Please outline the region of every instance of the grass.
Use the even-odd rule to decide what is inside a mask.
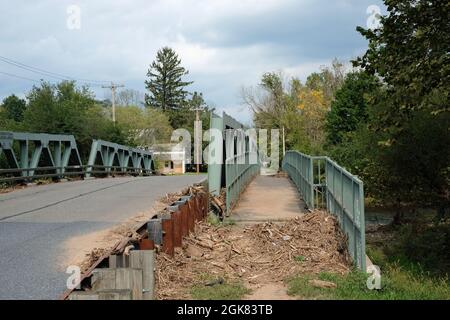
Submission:
[[[446,300],[450,299],[450,290],[447,279],[436,280],[418,277],[404,270],[397,266],[393,266],[381,273],[381,290],[369,290],[366,284],[368,275],[358,271],[353,271],[346,275],[342,275],[327,273],[322,273],[317,276],[309,275],[305,275],[293,277],[287,280],[288,290],[289,295],[297,296],[307,299],[332,300]],[[312,286],[308,281],[314,279],[333,282],[338,286],[335,288],[319,288]]]
[[[366,245],[366,252],[374,264],[381,268],[381,290],[371,290],[367,288],[367,280],[369,275],[357,270],[352,271],[346,275],[342,275],[327,273],[322,273],[318,275],[299,275],[286,280],[288,287],[288,294],[307,299],[358,300],[450,300],[450,288],[448,275],[449,255],[448,249],[449,245],[448,224],[444,223],[431,223],[427,221],[421,221],[399,227],[390,226],[387,230],[393,237],[375,241]],[[317,279],[336,283],[336,288],[318,288],[313,286],[308,282],[313,279]],[[300,262],[302,258],[296,257],[296,260]]]
[[[191,289],[191,295],[193,299],[198,300],[240,300],[247,294],[251,291],[245,287],[242,283],[236,281],[230,282],[225,280],[221,283],[216,284],[207,286],[206,283],[213,282],[218,278],[211,275],[203,275],[201,283],[194,285]]]
[[[221,225],[222,222],[221,222],[219,217],[216,215],[210,212],[207,217],[207,223],[211,225],[216,227]]]
[[[377,264],[392,263],[397,263],[404,267],[414,271],[429,273],[430,276],[437,277],[450,273],[450,222],[440,223],[431,223],[428,221],[423,221],[422,223],[418,222],[410,223],[404,225],[393,231],[395,235],[395,241],[392,243],[384,243],[378,246],[375,244],[370,246],[369,250],[381,249],[385,256],[384,259],[377,259]]]
[[[232,226],[236,224],[236,223],[233,219],[227,218],[222,221],[221,221],[219,217],[213,213],[209,213],[207,218],[207,222],[211,225],[215,227],[224,226]]]

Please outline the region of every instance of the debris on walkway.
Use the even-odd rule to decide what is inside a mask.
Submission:
[[[210,203],[216,215],[222,218],[224,217],[226,210],[226,191],[224,187],[221,191],[219,196],[214,196],[210,194]]]
[[[173,258],[161,253],[157,255],[156,271],[157,295],[158,299],[191,299],[189,292],[192,286],[202,282],[202,278],[206,274],[229,280],[241,279],[249,288],[257,288],[268,284],[282,281],[288,277],[301,273],[308,273],[331,272],[343,274],[347,273],[351,267],[351,261],[346,248],[346,239],[340,230],[338,223],[333,217],[319,210],[293,219],[283,224],[265,223],[247,226],[224,226],[214,227],[205,222],[201,222],[197,224],[196,232],[185,239],[183,249],[178,250]]]

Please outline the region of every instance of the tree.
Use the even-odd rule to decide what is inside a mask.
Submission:
[[[447,210],[450,205],[449,185],[450,181],[450,110],[449,106],[450,60],[449,52],[450,34],[450,25],[448,21],[448,1],[409,0],[384,0],[389,13],[381,18],[381,27],[375,30],[357,29],[369,42],[369,48],[363,56],[354,61],[354,65],[360,67],[369,74],[380,77],[384,85],[376,97],[370,110],[371,115],[368,122],[369,138],[365,149],[369,151],[369,163],[370,173],[366,175],[376,179],[376,187],[369,187],[383,200],[394,202],[398,205],[410,204],[436,208],[440,211]]]
[[[243,100],[249,107],[253,113],[255,125],[260,128],[271,129],[285,129],[287,149],[294,149],[310,153],[317,154],[321,152],[324,138],[323,130],[325,115],[327,111],[327,104],[324,98],[323,90],[317,89],[311,89],[303,85],[297,78],[293,78],[286,84],[283,80],[283,74],[271,72],[263,75],[257,90],[249,88],[244,88],[242,94]]]
[[[449,99],[450,65],[449,45],[450,41],[450,25],[448,21],[449,6],[448,1],[440,0],[435,1],[423,0],[385,0],[389,14],[381,18],[382,27],[374,30],[368,30],[358,26],[357,30],[369,41],[369,48],[363,56],[354,61],[354,65],[359,66],[369,73],[380,76],[387,85],[387,95],[394,103],[394,109],[387,111],[383,118],[383,124],[391,126],[401,127],[402,118],[407,117],[410,112],[416,110],[425,110],[434,114],[450,111]]]
[[[188,93],[184,88],[193,82],[187,82],[182,80],[182,77],[188,74],[188,72],[185,68],[181,66],[181,61],[175,51],[168,47],[164,47],[157,52],[156,60],[152,62],[147,74],[149,80],[145,81],[146,89],[150,92],[145,98],[147,107],[148,106],[159,108],[164,111],[171,110],[175,110],[181,108],[185,102]]]
[[[312,90],[323,91],[324,98],[328,105],[333,101],[335,93],[341,86],[344,80],[345,75],[345,71],[344,64],[337,59],[333,59],[331,66],[326,66],[321,68],[321,72],[315,72],[307,77],[306,86],[307,87]]]
[[[327,104],[324,97],[324,93],[319,90],[312,90],[305,87],[300,92],[298,96],[299,100],[298,108],[301,121],[302,134],[306,137],[307,144],[304,151],[307,152],[317,154],[322,152],[324,140],[324,135],[325,117],[327,113]]]
[[[190,98],[185,101],[184,105],[180,108],[175,110],[171,110],[167,112],[169,115],[170,123],[174,129],[184,128],[193,132],[194,122],[196,118],[196,113],[193,109],[202,109],[202,113],[209,111],[206,102],[204,101],[203,94],[198,92],[193,92],[195,93],[190,94]]]
[[[26,107],[26,101],[17,97],[17,96],[13,94],[7,97],[3,100],[3,102],[2,106],[5,112],[5,116],[9,119],[19,122],[23,120],[23,115],[25,111]]]
[[[139,91],[137,90],[129,89],[125,89],[120,91],[117,95],[117,104],[123,106],[141,106],[144,104],[142,99],[144,95]]]
[[[282,128],[282,118],[287,105],[286,96],[283,83],[283,74],[275,72],[267,72],[261,77],[261,81],[257,89],[249,88],[243,88],[242,93],[243,102],[248,106],[253,113],[254,121],[257,127],[269,129]]]
[[[96,103],[93,97],[93,93],[86,87],[77,88],[75,81],[64,81],[55,85],[43,81],[39,86],[34,86],[27,96],[28,102],[28,106],[24,114],[24,118],[22,124],[23,129],[30,132],[74,135],[77,141],[78,148],[83,159],[87,159],[93,139],[100,139],[122,144],[126,144],[127,140],[119,126],[114,126],[105,109]]]
[[[147,108],[143,109],[136,106],[130,106],[126,107],[118,107],[116,110],[117,123],[130,145],[149,147],[156,143],[169,140],[173,128],[170,126],[168,117],[161,111],[153,108]]]
[[[329,145],[337,145],[342,142],[345,135],[356,130],[360,125],[366,123],[368,116],[368,106],[371,101],[371,97],[376,93],[381,85],[377,78],[362,71],[347,74],[343,84],[340,89],[336,92],[334,101],[331,104],[331,109],[326,118],[326,140]]]

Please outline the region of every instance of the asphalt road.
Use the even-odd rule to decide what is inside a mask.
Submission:
[[[58,265],[59,258],[64,254],[62,243],[72,237],[79,236],[117,225],[125,220],[151,208],[154,202],[169,192],[174,192],[201,180],[205,176],[178,176],[168,177],[155,176],[137,178],[129,177],[68,182],[32,187],[0,195],[0,299],[56,299],[66,288],[67,275],[64,266]]]

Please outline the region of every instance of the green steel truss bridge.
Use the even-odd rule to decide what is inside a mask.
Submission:
[[[19,181],[26,182],[41,178],[51,178],[58,179],[71,176],[88,177],[95,175],[127,174],[132,175],[151,175],[155,171],[153,156],[151,152],[144,150],[125,146],[101,140],[94,140],[87,165],[82,163],[74,136],[70,135],[63,135],[10,132],[0,132],[0,155],[4,154],[5,158],[0,168],[0,182]]]

